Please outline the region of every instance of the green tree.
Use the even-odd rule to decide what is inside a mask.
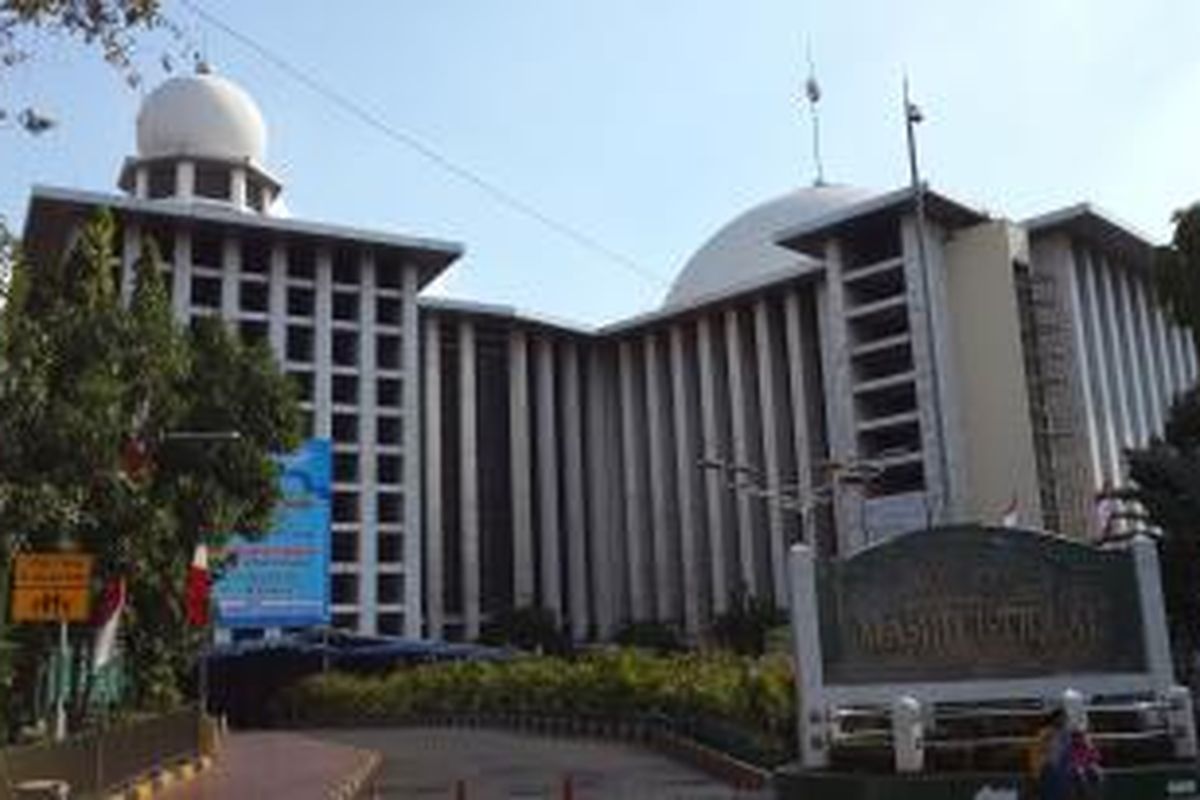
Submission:
[[[217,319],[184,328],[174,323],[153,244],[147,241],[127,308],[118,295],[113,219],[104,212],[85,226],[72,252],[59,262],[33,264],[16,259],[8,302],[0,316],[0,544],[18,541],[27,549],[78,548],[96,555],[98,577],[124,576],[130,590],[125,642],[134,699],[139,706],[160,707],[178,703],[194,660],[197,638],[183,623],[183,578],[195,545],[202,541],[219,548],[233,532],[254,537],[267,530],[277,496],[276,468],[270,454],[295,448],[299,441],[299,415],[292,386],[262,346],[246,347]],[[239,437],[212,441],[181,440],[171,435],[180,431],[237,432]],[[36,655],[45,645],[43,631],[23,631],[24,652]]]
[[[1187,328],[1194,334],[1200,333],[1200,203],[1173,213],[1174,232],[1170,243],[1156,250],[1153,270],[1158,298],[1175,322]]]

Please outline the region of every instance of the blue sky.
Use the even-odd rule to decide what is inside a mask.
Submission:
[[[1170,211],[1200,197],[1200,47],[1200,4],[1186,0],[1008,0],[1004,3],[775,0],[481,0],[317,2],[313,0],[196,0],[201,6],[446,156],[639,263],[656,278],[651,282],[514,212],[345,114],[218,31],[207,28],[175,0],[167,0],[167,11],[205,45],[212,63],[256,96],[270,127],[268,162],[285,181],[287,202],[295,216],[462,241],[468,253],[432,290],[595,324],[653,308],[682,263],[725,221],[759,201],[812,181],[809,128],[802,100],[806,40],[811,42],[824,95],[822,121],[827,178],[887,190],[907,180],[899,92],[905,69],[927,117],[921,133],[923,170],[935,187],[1014,220],[1087,199],[1160,239],[1168,237]],[[132,144],[138,98],[90,52],[41,34],[35,59],[0,78],[0,103],[15,107],[33,101],[62,120],[59,129],[37,139],[0,129],[0,214],[19,224],[33,182],[108,190]],[[151,38],[142,57],[151,85],[164,75],[156,66],[161,41]]]

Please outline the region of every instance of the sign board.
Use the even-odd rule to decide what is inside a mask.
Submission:
[[[231,556],[231,564],[215,583],[214,590],[218,626],[228,628],[297,627],[329,623],[328,582],[332,448],[329,439],[311,439],[294,453],[277,459],[281,468],[281,499],[271,532],[263,539],[251,542],[236,536],[224,553]]]
[[[823,673],[828,684],[844,684],[959,681],[1027,678],[1058,674],[1138,673],[1147,667],[1137,577],[1133,558],[1128,550],[1104,550],[1053,536],[1013,529],[966,527],[937,528],[901,536],[846,559],[817,562],[817,586]]]
[[[19,554],[15,557],[12,586],[12,621],[17,622],[86,622],[90,612],[90,583],[93,557],[85,554],[38,553],[34,554]]]

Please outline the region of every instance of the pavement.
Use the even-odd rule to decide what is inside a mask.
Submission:
[[[408,799],[431,800],[601,800],[605,798],[637,800],[764,800],[772,795],[768,792],[738,791],[695,770],[654,753],[625,744],[583,739],[560,739],[539,735],[478,729],[431,728],[390,728],[317,731],[308,734],[330,743],[378,752],[384,757],[375,785],[378,800]]]
[[[268,798],[286,798],[290,800],[335,800],[350,796],[350,784],[362,778],[376,760],[374,754],[349,745],[326,741],[302,734],[283,732],[236,732],[224,739],[212,765],[188,780],[170,786],[152,795],[163,800],[262,800]]]

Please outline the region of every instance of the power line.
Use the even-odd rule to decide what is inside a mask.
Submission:
[[[417,137],[396,128],[352,99],[323,83],[256,40],[213,15],[191,0],[180,0],[181,4],[204,21],[240,43],[302,85],[394,142],[414,151],[445,171],[474,186],[500,204],[537,222],[566,239],[606,260],[617,264],[658,288],[666,286],[664,280],[647,268],[571,225],[554,218],[470,169],[457,163]]]

